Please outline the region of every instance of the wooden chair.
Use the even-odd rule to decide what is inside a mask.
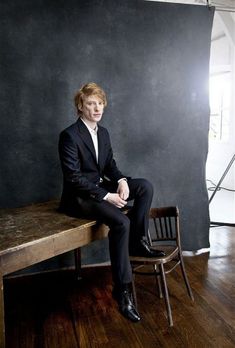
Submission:
[[[177,207],[163,207],[161,208],[152,208],[150,211],[149,241],[152,247],[157,249],[164,250],[166,254],[164,257],[154,258],[134,257],[130,257],[133,273],[133,295],[135,304],[137,308],[137,302],[135,284],[135,274],[150,275],[155,275],[158,286],[160,298],[164,297],[166,306],[169,325],[173,327],[173,322],[166,279],[166,275],[176,268],[179,264],[187,290],[189,297],[194,301],[193,295],[186,273],[182,253],[180,237],[179,220],[179,211]]]

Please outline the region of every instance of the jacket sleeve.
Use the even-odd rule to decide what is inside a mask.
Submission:
[[[116,162],[113,157],[113,153],[109,135],[107,131],[107,140],[108,140],[107,144],[108,150],[108,154],[106,159],[104,171],[104,175],[108,177],[111,181],[115,181],[116,182],[120,179],[126,177],[126,176],[121,173],[116,164]]]
[[[108,191],[98,186],[94,183],[88,180],[87,177],[82,174],[81,167],[81,159],[80,161],[77,145],[72,138],[70,134],[66,132],[62,132],[60,135],[59,144],[59,152],[62,170],[64,176],[64,180],[70,184],[73,189],[75,194],[81,195],[92,198],[98,201],[102,201],[108,192]]]

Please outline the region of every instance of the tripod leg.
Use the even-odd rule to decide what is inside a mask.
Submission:
[[[209,200],[209,204],[210,204],[212,200],[219,188],[224,179],[233,163],[235,159],[235,154],[234,154],[226,169],[220,179],[214,190],[212,195],[211,196]]]

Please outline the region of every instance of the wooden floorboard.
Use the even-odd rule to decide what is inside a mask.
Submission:
[[[5,280],[6,334],[7,348],[117,348],[121,347],[142,348],[160,347],[167,348],[235,347],[235,290],[234,286],[235,262],[234,254],[235,246],[235,229],[226,227],[213,228],[210,233],[211,247],[210,252],[192,256],[185,257],[186,269],[195,298],[194,304],[188,297],[179,270],[173,273],[167,277],[174,323],[172,329],[168,325],[164,301],[157,296],[154,279],[150,277],[137,276],[136,280],[139,309],[142,319],[140,323],[132,323],[128,321],[119,314],[117,307],[111,296],[112,285],[109,267],[83,268],[83,280],[76,280],[72,271],[52,273]]]

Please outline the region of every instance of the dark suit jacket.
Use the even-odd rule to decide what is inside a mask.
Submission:
[[[115,162],[108,132],[104,127],[98,126],[98,149],[99,153],[98,160],[98,164],[96,159],[95,150],[91,136],[87,128],[79,117],[78,121],[66,129],[60,134],[59,145],[59,152],[64,180],[60,208],[65,211],[70,207],[74,205],[77,197],[86,198],[91,198],[101,202],[108,192],[100,183],[100,178],[108,177],[111,181],[116,182],[121,178],[125,177],[118,169]]]

